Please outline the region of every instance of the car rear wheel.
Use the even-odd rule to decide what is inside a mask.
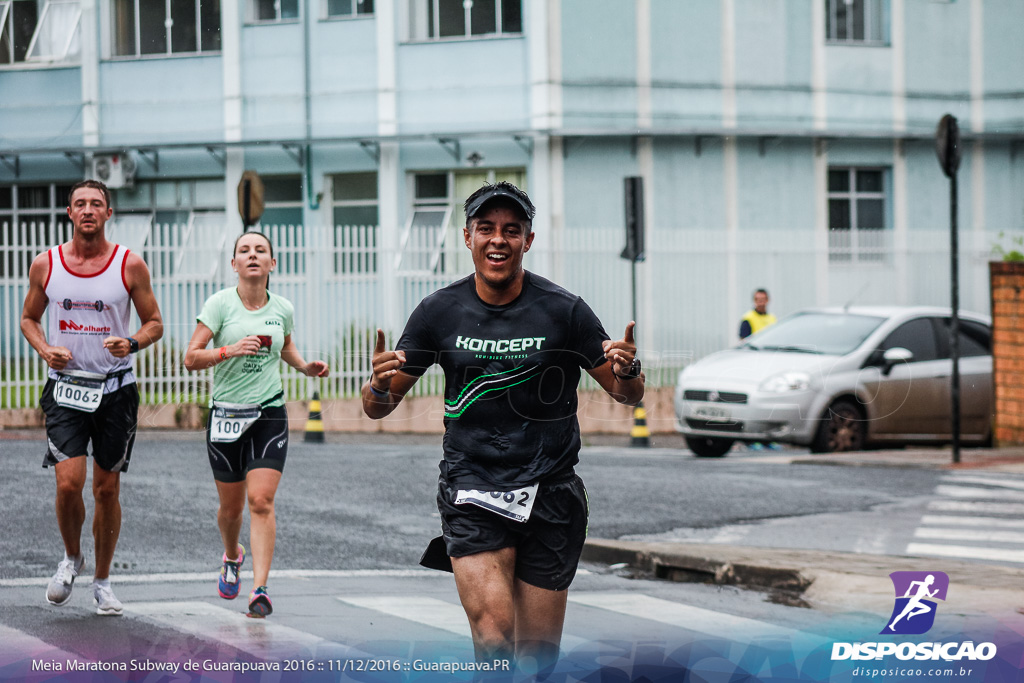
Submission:
[[[687,446],[697,457],[723,457],[732,447],[734,440],[721,438],[697,436],[693,437],[687,436],[685,439]]]
[[[863,450],[866,439],[866,424],[858,408],[851,402],[847,400],[839,400],[832,404],[826,412],[821,421],[815,438],[811,445],[811,451],[815,453],[823,453],[853,451]]]

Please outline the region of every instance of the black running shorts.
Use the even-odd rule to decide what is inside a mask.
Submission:
[[[561,591],[568,588],[575,575],[586,537],[589,511],[586,490],[582,480],[576,475],[562,483],[541,485],[530,517],[526,522],[518,522],[471,504],[453,505],[457,488],[451,487],[442,475],[440,479],[437,501],[442,523],[443,539],[449,556],[455,558],[508,547],[516,548],[515,576],[526,583],[544,589]]]
[[[283,472],[288,448],[288,420],[287,411],[283,406],[264,408],[259,419],[255,422],[234,442],[211,442],[210,437],[210,423],[213,413],[208,419],[206,433],[207,450],[214,477],[217,481],[231,483],[244,481],[249,470],[260,468],[268,468]]]
[[[52,396],[56,382],[51,378],[45,383],[40,400],[45,416],[48,445],[43,461],[43,468],[74,457],[86,456],[91,441],[93,459],[103,469],[110,472],[126,472],[133,449],[137,427],[139,395],[136,383],[125,384],[116,391],[104,394],[96,411],[90,413],[58,405]]]

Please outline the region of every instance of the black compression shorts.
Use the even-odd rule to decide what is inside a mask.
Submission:
[[[530,517],[526,522],[518,522],[471,504],[453,505],[457,488],[450,486],[442,475],[439,480],[437,502],[441,517],[444,543],[449,557],[460,557],[510,547],[516,548],[515,576],[526,583],[547,590],[566,590],[575,576],[586,537],[589,510],[585,486],[579,476],[573,475],[570,480],[560,483],[540,486]]]
[[[116,391],[104,394],[97,409],[91,413],[58,405],[52,396],[56,382],[52,377],[44,386],[39,403],[45,414],[48,448],[43,460],[43,467],[49,467],[67,459],[87,455],[90,441],[94,460],[103,469],[110,472],[127,472],[136,435],[139,400],[139,395],[136,383],[125,384]]]
[[[268,468],[283,472],[288,448],[288,420],[287,411],[283,406],[262,408],[262,415],[235,442],[211,442],[210,437],[210,424],[213,410],[207,423],[207,449],[214,478],[218,481],[229,483],[244,481],[249,470],[260,468]]]

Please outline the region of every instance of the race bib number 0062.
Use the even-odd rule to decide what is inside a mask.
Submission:
[[[105,379],[92,379],[76,376],[60,374],[55,384],[53,397],[57,404],[64,407],[90,413],[96,411],[102,399]]]
[[[524,522],[528,520],[537,495],[539,484],[534,484],[530,486],[510,491],[458,490],[454,504],[473,504],[497,514],[519,522]]]

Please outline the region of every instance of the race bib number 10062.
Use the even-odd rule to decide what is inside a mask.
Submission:
[[[76,376],[60,374],[57,379],[54,388],[53,397],[57,404],[64,407],[91,413],[96,411],[102,399],[105,379],[93,379]]]

